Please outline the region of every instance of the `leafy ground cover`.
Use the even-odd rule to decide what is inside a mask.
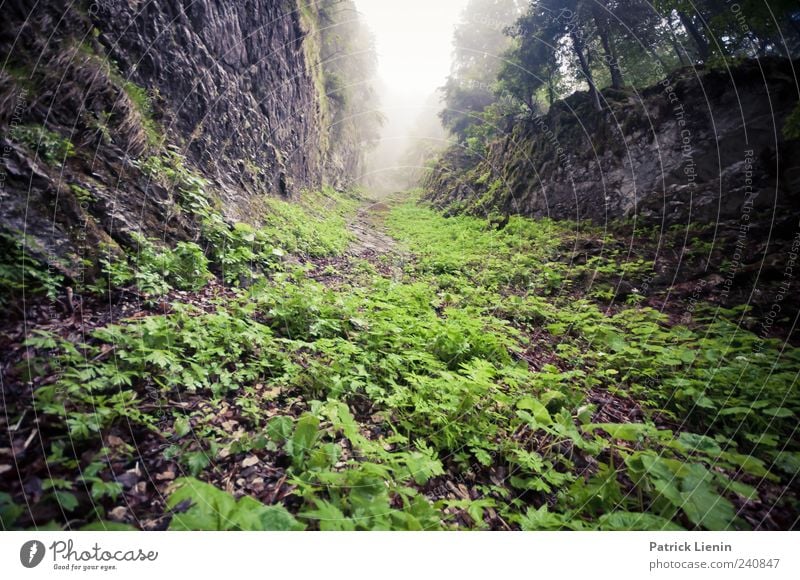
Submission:
[[[40,326],[11,350],[5,368],[3,430],[12,435],[0,451],[0,517],[4,528],[44,527],[241,530],[600,529],[787,529],[796,527],[800,505],[795,484],[800,465],[796,420],[800,405],[796,384],[800,350],[778,341],[758,337],[734,323],[740,313],[695,303],[685,324],[645,304],[639,291],[614,301],[619,276],[647,277],[649,264],[625,252],[608,231],[576,230],[568,223],[512,217],[502,230],[474,217],[445,217],[411,198],[356,211],[359,201],[332,192],[307,198],[305,205],[275,204],[264,228],[221,228],[210,203],[191,209],[203,190],[177,169],[191,210],[201,217],[208,248],[186,244],[163,250],[141,239],[142,251],[106,268],[110,285],[131,285],[147,299],[113,319]],[[612,249],[575,261],[575,248],[598,245]]]

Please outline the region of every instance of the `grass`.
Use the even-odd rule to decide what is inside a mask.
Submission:
[[[163,131],[157,122],[153,119],[153,104],[150,94],[143,88],[132,81],[122,79],[118,73],[112,72],[111,76],[121,87],[130,100],[139,115],[142,128],[146,135],[148,143],[153,147],[161,147],[164,142],[164,136]]]

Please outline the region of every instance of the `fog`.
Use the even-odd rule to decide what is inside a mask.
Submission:
[[[371,188],[386,191],[407,186],[418,173],[414,168],[422,161],[410,151],[418,149],[429,151],[434,143],[444,144],[446,134],[439,125],[437,114],[441,107],[435,90],[443,85],[450,71],[454,28],[468,0],[407,0],[399,1],[375,0],[355,0],[357,7],[374,35],[378,57],[379,91],[382,111],[386,119],[381,135],[380,143],[370,156],[369,173],[364,180]]]

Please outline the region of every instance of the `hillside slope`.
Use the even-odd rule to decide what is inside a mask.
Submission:
[[[696,68],[679,69],[662,82],[641,91],[610,89],[603,90],[603,111],[595,110],[588,93],[578,93],[555,103],[545,115],[515,123],[507,133],[491,144],[485,158],[455,146],[442,157],[427,182],[427,198],[439,206],[484,215],[495,211],[599,223],[622,218],[639,218],[651,223],[681,224],[737,219],[748,204],[771,215],[774,208],[789,208],[796,214],[800,189],[800,143],[784,139],[781,133],[785,120],[796,105],[800,94],[793,78],[798,64],[781,58],[743,62],[727,70]]]
[[[19,2],[4,6],[0,48],[6,63],[0,75],[0,137],[4,151],[1,212],[3,243],[10,248],[25,237],[25,253],[47,263],[55,275],[74,281],[95,277],[99,247],[133,246],[132,231],[167,242],[198,239],[201,229],[183,178],[190,174],[205,180],[205,196],[229,224],[240,222],[258,226],[265,196],[289,197],[325,184],[343,188],[352,185],[361,172],[363,135],[359,127],[340,120],[354,114],[360,103],[351,93],[334,92],[337,86],[364,84],[366,76],[342,78],[341,64],[323,65],[340,30],[330,24],[335,3],[288,0],[261,0],[245,3],[187,1],[157,3],[115,3]]]

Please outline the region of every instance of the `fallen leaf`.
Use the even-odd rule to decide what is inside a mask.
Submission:
[[[158,481],[171,481],[175,479],[176,475],[172,470],[168,470],[158,474],[155,476]]]
[[[276,398],[281,394],[282,390],[280,387],[275,387],[267,389],[262,393],[264,397],[272,399],[272,398]]]
[[[121,484],[126,490],[134,487],[139,481],[139,477],[135,470],[130,470],[114,478],[117,482]]]
[[[248,468],[257,465],[260,461],[258,457],[254,456],[248,456],[242,463],[242,467],[244,468]]]
[[[108,512],[108,518],[112,521],[121,522],[125,521],[128,514],[127,508],[123,506],[119,506],[114,508]]]

